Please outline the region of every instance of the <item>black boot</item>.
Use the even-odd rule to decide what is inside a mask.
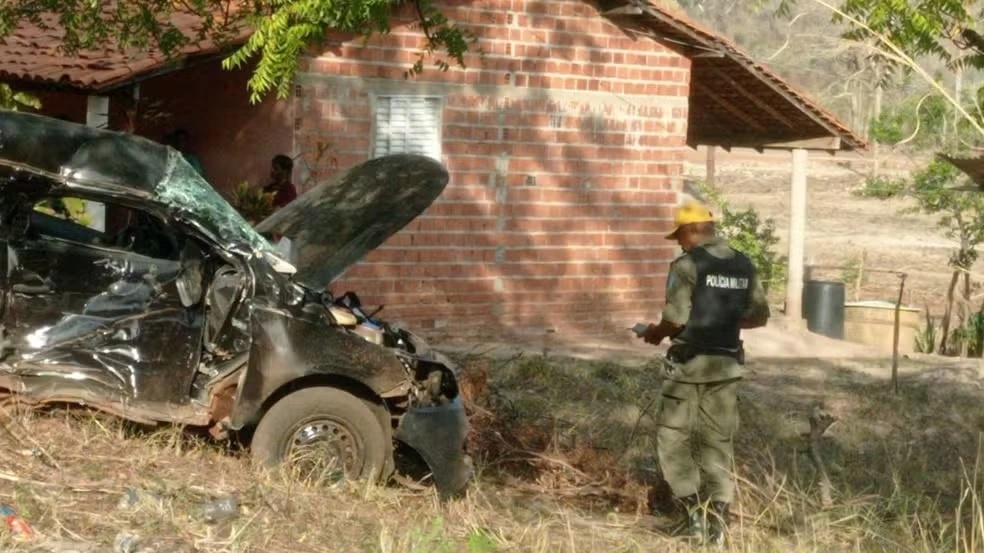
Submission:
[[[711,545],[723,545],[727,534],[727,527],[730,521],[729,504],[722,502],[711,502],[707,514],[707,543]]]
[[[698,496],[695,494],[677,499],[683,511],[683,519],[680,525],[680,534],[692,539],[696,540],[700,543],[704,542],[705,537],[704,510],[701,505]]]

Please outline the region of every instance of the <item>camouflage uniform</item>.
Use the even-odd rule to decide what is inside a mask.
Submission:
[[[734,356],[699,354],[683,364],[668,362],[663,386],[658,435],[658,453],[663,474],[676,498],[696,497],[700,488],[700,469],[705,473],[706,494],[701,498],[722,504],[731,503],[736,485],[732,476],[733,454],[733,437],[738,429],[737,390],[742,374],[741,364]],[[692,255],[684,254],[672,263],[667,285],[667,304],[662,313],[663,320],[682,326],[688,323],[698,270]],[[743,320],[763,320],[769,317],[769,308],[761,283],[754,274],[748,284],[750,292],[743,316]],[[723,238],[711,237],[698,245],[714,258],[727,259],[734,257],[735,253]],[[696,430],[700,441],[698,458],[694,460],[690,443],[692,430]],[[681,343],[679,337],[673,340],[674,345]]]

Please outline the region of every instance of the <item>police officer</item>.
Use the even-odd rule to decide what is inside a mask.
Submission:
[[[733,438],[738,428],[737,389],[744,361],[740,329],[764,326],[770,314],[765,294],[750,260],[716,235],[712,213],[703,204],[692,202],[680,206],[675,213],[675,230],[666,238],[678,241],[684,253],[671,264],[667,283],[666,304],[659,324],[650,324],[640,335],[647,343],[658,345],[666,338],[673,339],[667,354],[666,373],[662,386],[662,402],[658,432],[658,453],[661,469],[675,497],[685,510],[686,534],[704,543],[723,544],[735,487],[733,472]],[[690,443],[692,433],[700,440],[695,459]],[[704,490],[701,490],[701,469],[704,473]]]

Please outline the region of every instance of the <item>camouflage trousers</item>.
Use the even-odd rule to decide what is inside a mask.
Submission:
[[[689,383],[667,379],[663,381],[658,433],[658,453],[661,470],[675,497],[679,498],[697,494],[701,487],[701,470],[704,474],[704,493],[699,494],[702,500],[730,503],[733,499],[735,490],[733,471],[733,439],[739,424],[737,389],[741,378],[733,378],[728,380],[702,383]]]

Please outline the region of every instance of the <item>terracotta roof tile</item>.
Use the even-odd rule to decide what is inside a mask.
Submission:
[[[250,35],[245,29],[232,35],[226,43],[219,44],[212,40],[206,40],[184,47],[169,60],[159,51],[123,53],[114,47],[81,51],[71,57],[63,53],[61,47],[63,32],[57,26],[57,19],[49,15],[44,22],[51,29],[44,29],[29,22],[22,23],[8,36],[0,41],[0,81],[65,87],[88,92],[97,92],[107,90],[157,70],[168,64],[192,57],[217,53],[229,45],[240,44]],[[190,35],[198,28],[199,18],[187,13],[176,13],[172,20],[181,30]]]
[[[840,149],[864,149],[866,143],[833,115],[746,54],[728,40],[690,20],[682,13],[655,6],[646,0],[608,0],[617,3],[618,8],[604,13],[618,23],[642,32],[691,58],[690,139],[691,143],[736,147],[760,147],[779,143],[831,137],[840,139]],[[155,71],[172,62],[158,52],[125,55],[111,48],[81,52],[73,58],[60,53],[61,31],[44,30],[30,24],[22,24],[12,35],[0,42],[0,80],[59,85],[90,92],[102,91]],[[222,47],[209,39],[182,49],[177,59],[220,52]],[[174,22],[187,33],[193,33],[199,20],[190,14],[177,13]],[[250,33],[244,30],[231,39],[229,44],[242,43]]]

